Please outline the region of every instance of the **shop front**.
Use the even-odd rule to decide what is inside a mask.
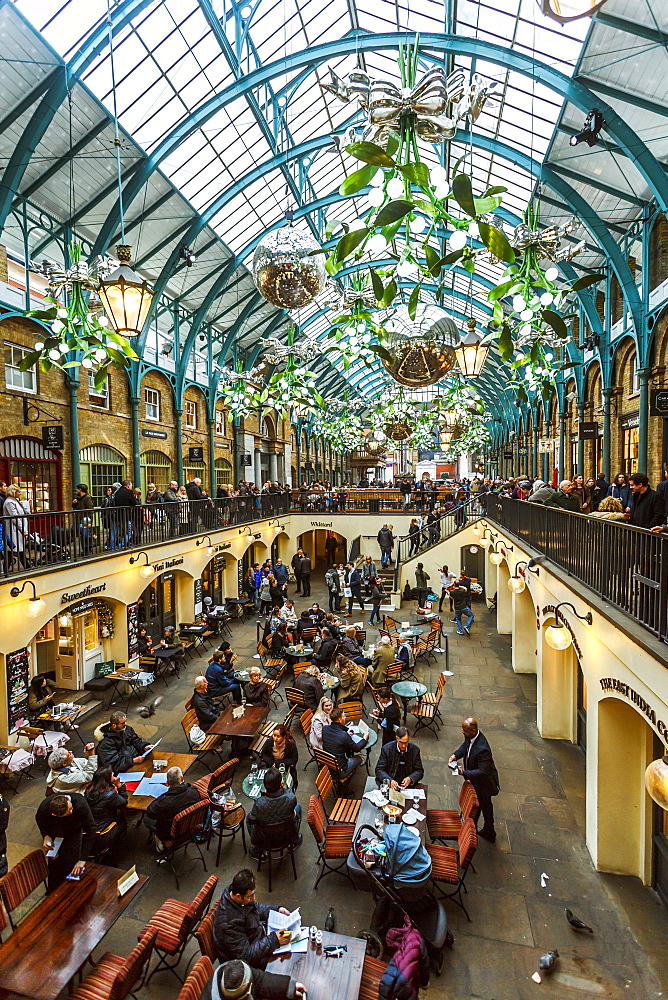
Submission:
[[[27,499],[33,512],[53,510],[62,510],[61,453],[56,450],[44,448],[42,442],[33,437],[6,437],[0,440],[0,479],[8,484],[20,487],[23,499]]]
[[[156,642],[162,637],[165,627],[176,627],[175,581],[174,573],[166,572],[154,578],[141,595],[137,603],[137,618],[140,626],[145,626],[150,636]]]
[[[205,603],[209,603],[205,598],[210,598],[212,606],[223,605],[225,596],[224,589],[224,582],[226,562],[226,558],[224,553],[216,553],[207,566],[203,569],[201,577],[202,597]]]
[[[104,639],[113,637],[113,613],[107,602],[91,598],[86,598],[65,607],[38,632],[34,639],[34,654],[32,658],[36,673],[47,675],[53,678],[58,687],[68,690],[80,690],[95,674],[95,664],[104,660]]]

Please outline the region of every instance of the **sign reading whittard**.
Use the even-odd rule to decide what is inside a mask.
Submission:
[[[61,595],[61,605],[69,604],[83,599],[106,590],[106,583],[94,586],[90,585],[83,589],[83,590],[71,593],[66,592]]]
[[[624,696],[637,706],[640,711],[645,715],[650,723],[654,726],[661,737],[668,736],[668,726],[660,719],[657,720],[655,710],[648,704],[644,698],[640,695],[626,683],[614,678],[601,678],[600,682],[603,692],[614,691]]]

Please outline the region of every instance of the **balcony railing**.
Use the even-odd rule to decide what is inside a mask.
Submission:
[[[255,497],[234,497],[226,499],[188,501],[127,507],[113,507],[83,511],[42,512],[21,517],[0,517],[2,528],[2,569],[5,577],[21,575],[31,570],[92,560],[117,551],[130,551],[178,539],[212,532],[233,525],[242,525],[289,513],[290,499],[287,494],[263,494]]]
[[[582,515],[523,501],[497,498],[487,504],[487,516],[546,556],[569,575],[637,621],[662,641],[668,642],[668,534],[656,533],[619,522]]]

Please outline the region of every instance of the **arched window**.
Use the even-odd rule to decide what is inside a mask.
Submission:
[[[86,483],[93,498],[99,504],[104,497],[106,488],[116,482],[122,482],[126,477],[126,461],[124,456],[115,449],[105,445],[100,444],[88,446],[80,451],[80,459],[82,482]]]
[[[231,485],[233,481],[232,474],[232,467],[230,462],[224,458],[217,458],[214,463],[216,487]]]
[[[206,480],[206,463],[202,461],[200,462],[190,462],[184,465],[184,483],[186,484],[199,477],[204,483]]]
[[[152,450],[142,453],[140,459],[142,478],[141,486],[143,498],[146,496],[148,484],[153,483],[160,493],[164,493],[172,478],[172,461],[167,455],[159,451]]]

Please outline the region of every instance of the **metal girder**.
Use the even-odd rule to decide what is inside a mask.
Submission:
[[[26,95],[18,102],[14,106],[10,112],[0,121],[0,134],[3,134],[8,128],[28,111],[36,101],[40,98],[56,83],[63,70],[62,64],[56,64],[53,70],[44,76],[40,82]]]
[[[570,169],[566,167],[559,161],[553,160],[549,161],[551,169],[568,179],[585,185],[643,209],[648,205],[646,201],[633,195],[615,188],[611,185],[606,184],[596,178],[585,173]]]
[[[111,124],[109,117],[102,120],[77,142],[71,148],[66,155],[59,158],[43,171],[38,178],[21,192],[20,198],[28,199],[65,166],[70,162],[71,158],[76,156],[106,128]]]
[[[609,105],[597,99],[585,85],[527,54],[480,40],[450,35],[426,33],[420,35],[420,44],[424,49],[457,54],[491,62],[536,80],[585,112],[598,105],[606,120],[606,130],[617,142],[622,150],[636,165],[664,212],[668,211],[668,180],[664,171],[645,144]],[[123,198],[125,206],[130,205],[151,175],[168,156],[193,132],[229,103],[278,77],[284,76],[292,70],[308,65],[314,68],[323,62],[349,52],[377,51],[416,41],[415,32],[389,32],[377,34],[355,33],[342,39],[310,47],[306,50],[290,54],[267,65],[252,71],[198,108],[158,145],[125,187]],[[93,253],[103,252],[117,224],[119,207],[117,203],[101,227]]]
[[[621,101],[661,117],[668,115],[668,109],[665,105],[655,102],[626,90],[621,90],[594,77],[579,74],[575,79],[597,93],[614,100]],[[607,116],[606,120],[606,131],[609,131],[607,124]]]
[[[645,39],[665,48],[668,48],[668,33],[639,22],[635,22],[610,14],[603,10],[599,10],[592,19],[594,24],[599,23],[606,26],[611,27],[628,34]]]
[[[134,261],[134,268],[140,268],[154,256],[175,240],[178,240],[179,235],[184,232],[190,222],[190,219],[184,221],[182,225],[173,230],[157,244],[151,247],[149,251],[143,255],[140,259]],[[171,197],[177,192],[171,191],[168,197]],[[167,195],[164,200],[168,200]]]

